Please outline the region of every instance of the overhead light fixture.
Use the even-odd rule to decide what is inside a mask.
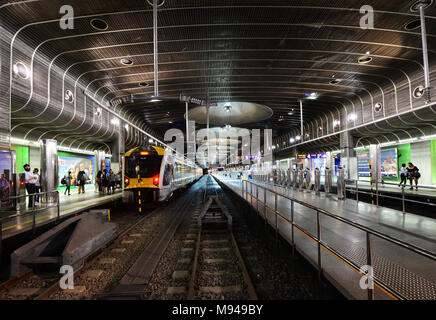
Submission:
[[[378,113],[383,109],[383,105],[380,103],[376,103],[374,106],[374,110],[377,114]]]
[[[425,92],[425,88],[421,85],[416,88],[415,88],[413,92],[413,96],[418,99],[422,97],[423,96]]]
[[[409,22],[404,26],[405,30],[409,31],[412,30],[419,28],[420,28],[421,24],[420,18]]]
[[[405,143],[412,142],[418,140],[418,138],[416,137],[414,138],[406,139],[398,141],[401,143]]]
[[[307,93],[305,95],[307,98],[308,99],[314,100],[317,99],[318,95],[318,93],[314,92],[310,93],[311,94]]]
[[[301,140],[301,136],[299,135],[295,137],[295,139],[296,141],[300,141]]]
[[[125,124],[124,127],[126,130],[129,130],[129,125],[127,124]]]
[[[150,102],[159,102],[162,100],[156,99],[151,99]]]
[[[174,122],[170,121],[167,123],[171,124]]]
[[[90,21],[90,25],[95,29],[99,31],[104,31],[108,29],[108,25],[105,20],[99,19],[93,19]]]
[[[411,6],[410,11],[414,12],[418,12],[422,6],[425,9],[432,5],[433,1],[434,0],[418,0]]]
[[[357,115],[354,113],[352,113],[348,115],[348,120],[351,121],[355,121],[357,119]]]
[[[333,85],[340,83],[342,80],[340,79],[334,79],[329,82],[329,83]]]
[[[436,134],[433,135],[425,136],[420,137],[420,139],[424,140],[428,139],[432,139],[436,138]]]
[[[133,63],[134,62],[130,59],[126,58],[123,58],[120,60],[121,64],[126,65],[132,65]]]
[[[115,125],[119,125],[120,121],[118,118],[113,118],[111,121],[111,123]]]
[[[232,108],[232,107],[230,103],[226,103],[228,104],[225,104],[224,109],[226,112],[230,112]]]
[[[155,141],[153,139],[149,139],[148,141],[149,143],[153,143]]]
[[[366,64],[372,61],[373,60],[372,57],[368,56],[370,55],[364,55],[366,56],[362,56],[358,58],[358,63],[361,64]]]
[[[294,143],[295,141],[295,139],[294,138],[290,138],[290,143]]]
[[[18,62],[13,65],[13,73],[15,77],[18,77],[22,79],[28,79],[30,75],[28,68],[23,62]]]
[[[334,120],[333,122],[333,126],[336,127],[340,125],[340,120]]]

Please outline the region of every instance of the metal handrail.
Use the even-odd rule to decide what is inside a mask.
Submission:
[[[436,255],[432,252],[414,245],[381,233],[368,227],[363,226],[343,217],[338,216],[323,209],[283,194],[252,181],[242,180],[242,197],[244,192],[244,181],[245,183],[245,192],[248,203],[248,184],[250,184],[250,195],[253,199],[253,185],[264,190],[264,218],[266,223],[266,207],[277,216],[280,216],[284,221],[292,226],[292,245],[295,246],[294,237],[294,227],[300,230],[318,243],[318,267],[319,275],[321,278],[322,268],[321,257],[320,250],[321,246],[333,252],[339,257],[357,269],[360,267],[338,251],[326,244],[321,238],[321,226],[320,213],[365,232],[367,240],[367,264],[372,266],[372,255],[370,243],[370,235],[375,236],[406,249],[425,257],[436,260]],[[315,236],[294,222],[294,202],[317,212],[317,236]],[[291,201],[291,221],[281,215],[277,209],[277,197],[280,196]],[[369,276],[374,282],[399,299],[405,299],[405,297],[387,285],[381,280],[376,278],[374,275]],[[266,201],[266,190],[274,193],[275,209],[268,207]],[[374,295],[373,289],[368,288],[368,299],[373,299]],[[278,225],[276,220],[276,233],[278,230]],[[257,203],[259,201],[258,197],[255,197]]]

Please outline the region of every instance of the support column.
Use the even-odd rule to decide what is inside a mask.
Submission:
[[[117,164],[117,168],[114,168],[114,173],[121,172],[122,172],[123,164],[122,162],[125,151],[125,140],[124,142],[125,135],[124,128],[120,126],[119,131],[117,137],[113,142],[112,145],[112,163]]]
[[[381,172],[380,168],[381,162],[381,150],[379,146],[377,145],[370,145],[369,148],[369,155],[371,163],[371,172],[372,180],[375,184],[376,182],[377,181],[381,181]]]
[[[57,144],[57,140],[47,139],[43,139],[40,149],[41,155],[41,171],[40,176],[41,192],[47,192],[56,191],[58,186],[58,165]],[[52,194],[47,194],[44,198],[46,202],[56,202],[56,197],[54,193]]]
[[[347,131],[340,134],[341,161],[341,165],[344,169],[344,176],[346,180],[353,180],[357,179],[357,161],[356,154],[354,150],[354,139],[352,135]]]
[[[95,174],[94,178],[95,186],[96,191],[98,192],[97,175],[98,172],[103,170],[105,166],[105,152],[101,150],[96,150],[94,151],[95,159]]]

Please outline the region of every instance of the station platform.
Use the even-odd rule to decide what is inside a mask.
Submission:
[[[87,210],[100,205],[122,198],[122,190],[116,190],[114,194],[104,195],[94,191],[94,187],[88,188],[84,194],[78,194],[77,191],[72,191],[70,196],[64,195],[63,191],[59,191],[59,216],[62,217],[73,215],[78,212]],[[16,215],[19,212],[13,211],[5,211],[1,213],[1,218],[3,218],[2,229],[2,239],[6,239],[18,234],[32,229],[33,219],[33,211],[27,208],[25,212],[20,212],[20,217],[12,217],[9,220],[8,217]],[[56,219],[58,215],[58,211],[56,205],[49,208],[36,211],[35,216],[35,224],[38,225],[44,224],[52,221]]]
[[[320,238],[325,245],[321,246],[321,268],[323,276],[349,299],[368,299],[368,291],[360,284],[366,280],[360,267],[367,265],[367,232],[355,226],[360,226],[374,231],[393,239],[422,249],[421,253],[412,251],[386,239],[370,234],[371,259],[375,277],[382,285],[376,283],[374,287],[374,299],[387,300],[395,299],[436,300],[436,220],[408,213],[404,214],[396,210],[380,207],[350,199],[338,200],[335,195],[283,188],[253,181],[260,186],[257,191],[255,185],[246,192],[245,185],[241,179],[233,179],[217,173],[216,178],[243,199],[250,202],[254,209],[258,208],[258,215],[267,221],[286,240],[291,243],[293,233],[296,250],[318,269],[318,243],[308,235],[317,235],[317,209],[323,210],[340,219],[320,213]],[[291,223],[291,202],[288,198],[307,204],[307,206],[294,202],[294,229]],[[278,215],[274,214],[275,202],[275,193],[288,197],[277,196],[277,209]],[[344,219],[355,224],[344,223]]]

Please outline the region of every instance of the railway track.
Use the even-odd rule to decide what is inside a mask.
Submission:
[[[180,250],[186,252],[194,249],[194,256],[190,266],[186,265],[183,269],[173,271],[174,286],[168,287],[167,292],[169,297],[186,293],[185,298],[189,300],[209,300],[232,299],[257,300],[257,296],[243,259],[232,231],[232,217],[220,198],[220,188],[213,178],[208,176],[201,203],[201,211],[197,203],[197,209],[192,216],[192,226],[184,241],[185,245],[194,244],[194,247],[185,247]]]

